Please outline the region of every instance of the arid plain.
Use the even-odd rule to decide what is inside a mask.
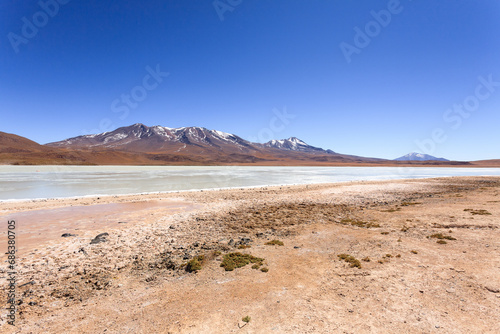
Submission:
[[[6,311],[1,311],[1,333],[375,333],[500,333],[500,177],[456,177],[448,178],[273,187],[143,195],[1,203],[2,227],[1,239],[5,241],[6,220],[13,217],[18,223],[18,313],[15,327],[6,324]],[[1,277],[6,275],[6,256],[2,248]],[[253,262],[239,268],[237,258]],[[231,266],[229,253],[237,253]],[[7,303],[3,293],[0,302]]]

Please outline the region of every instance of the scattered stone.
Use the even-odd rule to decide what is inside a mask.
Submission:
[[[66,233],[65,233],[60,236],[62,237],[71,237],[78,236],[76,234]]]
[[[119,224],[126,224],[128,222],[124,222],[120,221],[120,222],[117,223]]]
[[[90,244],[97,244],[102,242],[106,242],[108,241],[107,238],[109,235],[107,232],[105,232],[96,236],[95,238],[91,240]]]
[[[486,286],[485,289],[493,293],[500,293],[500,289],[495,288],[488,286]]]
[[[248,244],[249,243],[253,241],[249,238],[240,238],[240,243],[244,244]]]
[[[294,246],[294,249],[299,249],[301,247],[298,246]]]

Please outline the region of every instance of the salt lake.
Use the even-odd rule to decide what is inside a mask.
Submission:
[[[228,166],[204,167],[196,166],[0,166],[0,200],[9,200],[74,197],[97,195],[116,195],[193,190],[238,187],[253,187],[271,185],[280,185],[330,183],[366,180],[384,180],[457,176],[500,176],[500,168],[454,168],[402,167],[282,167]]]

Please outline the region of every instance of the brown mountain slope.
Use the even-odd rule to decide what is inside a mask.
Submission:
[[[51,151],[51,149],[45,146],[39,144],[24,137],[13,134],[2,132],[0,132],[0,154],[5,153],[16,153],[39,152],[44,152]]]
[[[279,166],[458,166],[469,166],[469,162],[437,162],[433,161],[415,162],[394,161],[339,154],[332,151],[311,146],[294,137],[262,144],[249,142],[237,136],[219,131],[196,127],[172,129],[158,126],[150,127],[140,124],[117,129],[111,132],[100,134],[75,137],[59,142],[42,145],[23,137],[8,133],[0,132],[0,164],[33,165],[45,165],[49,164],[60,165],[256,165]],[[485,163],[481,163],[485,166],[495,166]]]
[[[500,167],[500,159],[491,159],[489,160],[484,160],[472,161],[471,164],[476,167]]]
[[[338,154],[332,151],[311,146],[297,138],[293,137],[282,140],[273,140],[264,144],[250,142],[236,135],[220,131],[197,127],[170,128],[159,126],[148,126],[138,123],[133,125],[119,128],[113,131],[97,134],[74,137],[62,141],[46,144],[55,148],[80,149],[84,148],[101,149],[110,149],[122,152],[134,152],[146,155],[154,160],[170,161],[170,155],[189,157],[194,160],[212,164],[223,163],[268,163],[287,164],[294,162],[301,164],[343,162],[355,162],[378,163],[385,160]]]

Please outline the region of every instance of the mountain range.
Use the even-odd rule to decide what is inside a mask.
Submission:
[[[261,143],[250,142],[236,135],[216,130],[211,130],[201,127],[190,127],[172,128],[160,126],[149,126],[139,123],[98,134],[83,135],[42,145],[21,136],[0,132],[0,164],[56,164],[137,165],[307,165],[404,165],[408,163],[430,165],[440,164],[463,165],[470,164],[467,162],[431,161],[395,161],[342,154],[330,150],[312,146],[295,137]]]

